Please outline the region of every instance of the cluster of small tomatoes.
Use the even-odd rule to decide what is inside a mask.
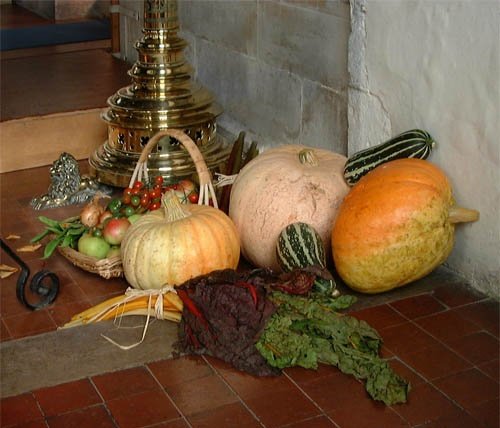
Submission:
[[[147,184],[141,181],[135,181],[132,187],[128,187],[123,190],[121,197],[113,198],[108,204],[107,209],[114,215],[119,213],[129,218],[131,215],[159,209],[161,205],[161,198],[164,193],[171,190],[175,192],[181,203],[197,203],[199,196],[198,190],[196,184],[192,181],[188,179],[184,179],[176,183],[165,185],[164,180],[162,176],[156,176]]]

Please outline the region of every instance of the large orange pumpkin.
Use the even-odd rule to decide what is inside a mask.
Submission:
[[[280,269],[276,256],[276,242],[281,231],[291,223],[300,222],[306,223],[314,227],[326,245],[325,254],[330,255],[330,247],[329,243],[333,220],[343,199],[351,188],[344,182],[343,173],[346,157],[328,150],[300,145],[284,145],[266,151],[255,158],[240,171],[232,187],[230,198],[229,215],[235,224],[240,238],[242,252],[245,258],[258,267],[268,267],[276,270]]]
[[[342,279],[352,288],[360,292],[375,293],[386,291],[409,283],[426,275],[446,260],[453,248],[455,223],[466,221],[476,221],[479,215],[477,211],[460,208],[455,206],[449,181],[444,173],[438,167],[427,161],[418,159],[400,159],[381,165],[369,173],[358,182],[344,200],[332,231],[331,241],[335,266]]]
[[[121,255],[125,278],[134,288],[145,289],[157,289],[167,284],[178,285],[196,276],[205,274],[215,270],[229,268],[235,269],[238,265],[240,254],[239,239],[234,225],[230,218],[220,210],[206,205],[181,205],[175,193],[171,192],[164,195],[162,199],[163,208],[149,212],[129,227],[121,245]]]

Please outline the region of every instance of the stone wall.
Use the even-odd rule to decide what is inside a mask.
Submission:
[[[347,46],[350,29],[349,20],[349,4],[347,0],[272,1],[266,0],[219,0],[215,1],[183,0],[179,2],[181,34],[188,42],[187,56],[196,73],[195,78],[212,92],[225,111],[217,122],[235,135],[244,129],[249,139],[254,139],[263,147],[289,143],[299,143],[331,149],[345,154],[347,149]],[[141,36],[138,22],[129,17],[121,17],[128,30],[121,51],[131,63],[136,59],[132,41]],[[142,2],[121,1],[121,5],[142,14]]]

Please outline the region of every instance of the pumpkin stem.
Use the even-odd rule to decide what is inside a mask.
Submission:
[[[307,164],[311,166],[317,166],[318,164],[318,160],[313,150],[311,149],[302,149],[298,154],[300,163],[303,164]]]
[[[187,217],[191,214],[184,209],[179,199],[173,190],[170,190],[163,195],[161,199],[162,205],[164,209],[165,213],[165,218],[168,222],[172,222]]]
[[[452,206],[449,211],[448,220],[452,223],[473,222],[479,220],[479,211],[456,206]]]

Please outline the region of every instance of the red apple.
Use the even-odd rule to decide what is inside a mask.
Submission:
[[[123,238],[127,230],[131,224],[127,218],[124,217],[120,218],[113,218],[108,221],[105,226],[103,230],[103,236],[106,241],[107,242],[112,245],[120,245]]]

